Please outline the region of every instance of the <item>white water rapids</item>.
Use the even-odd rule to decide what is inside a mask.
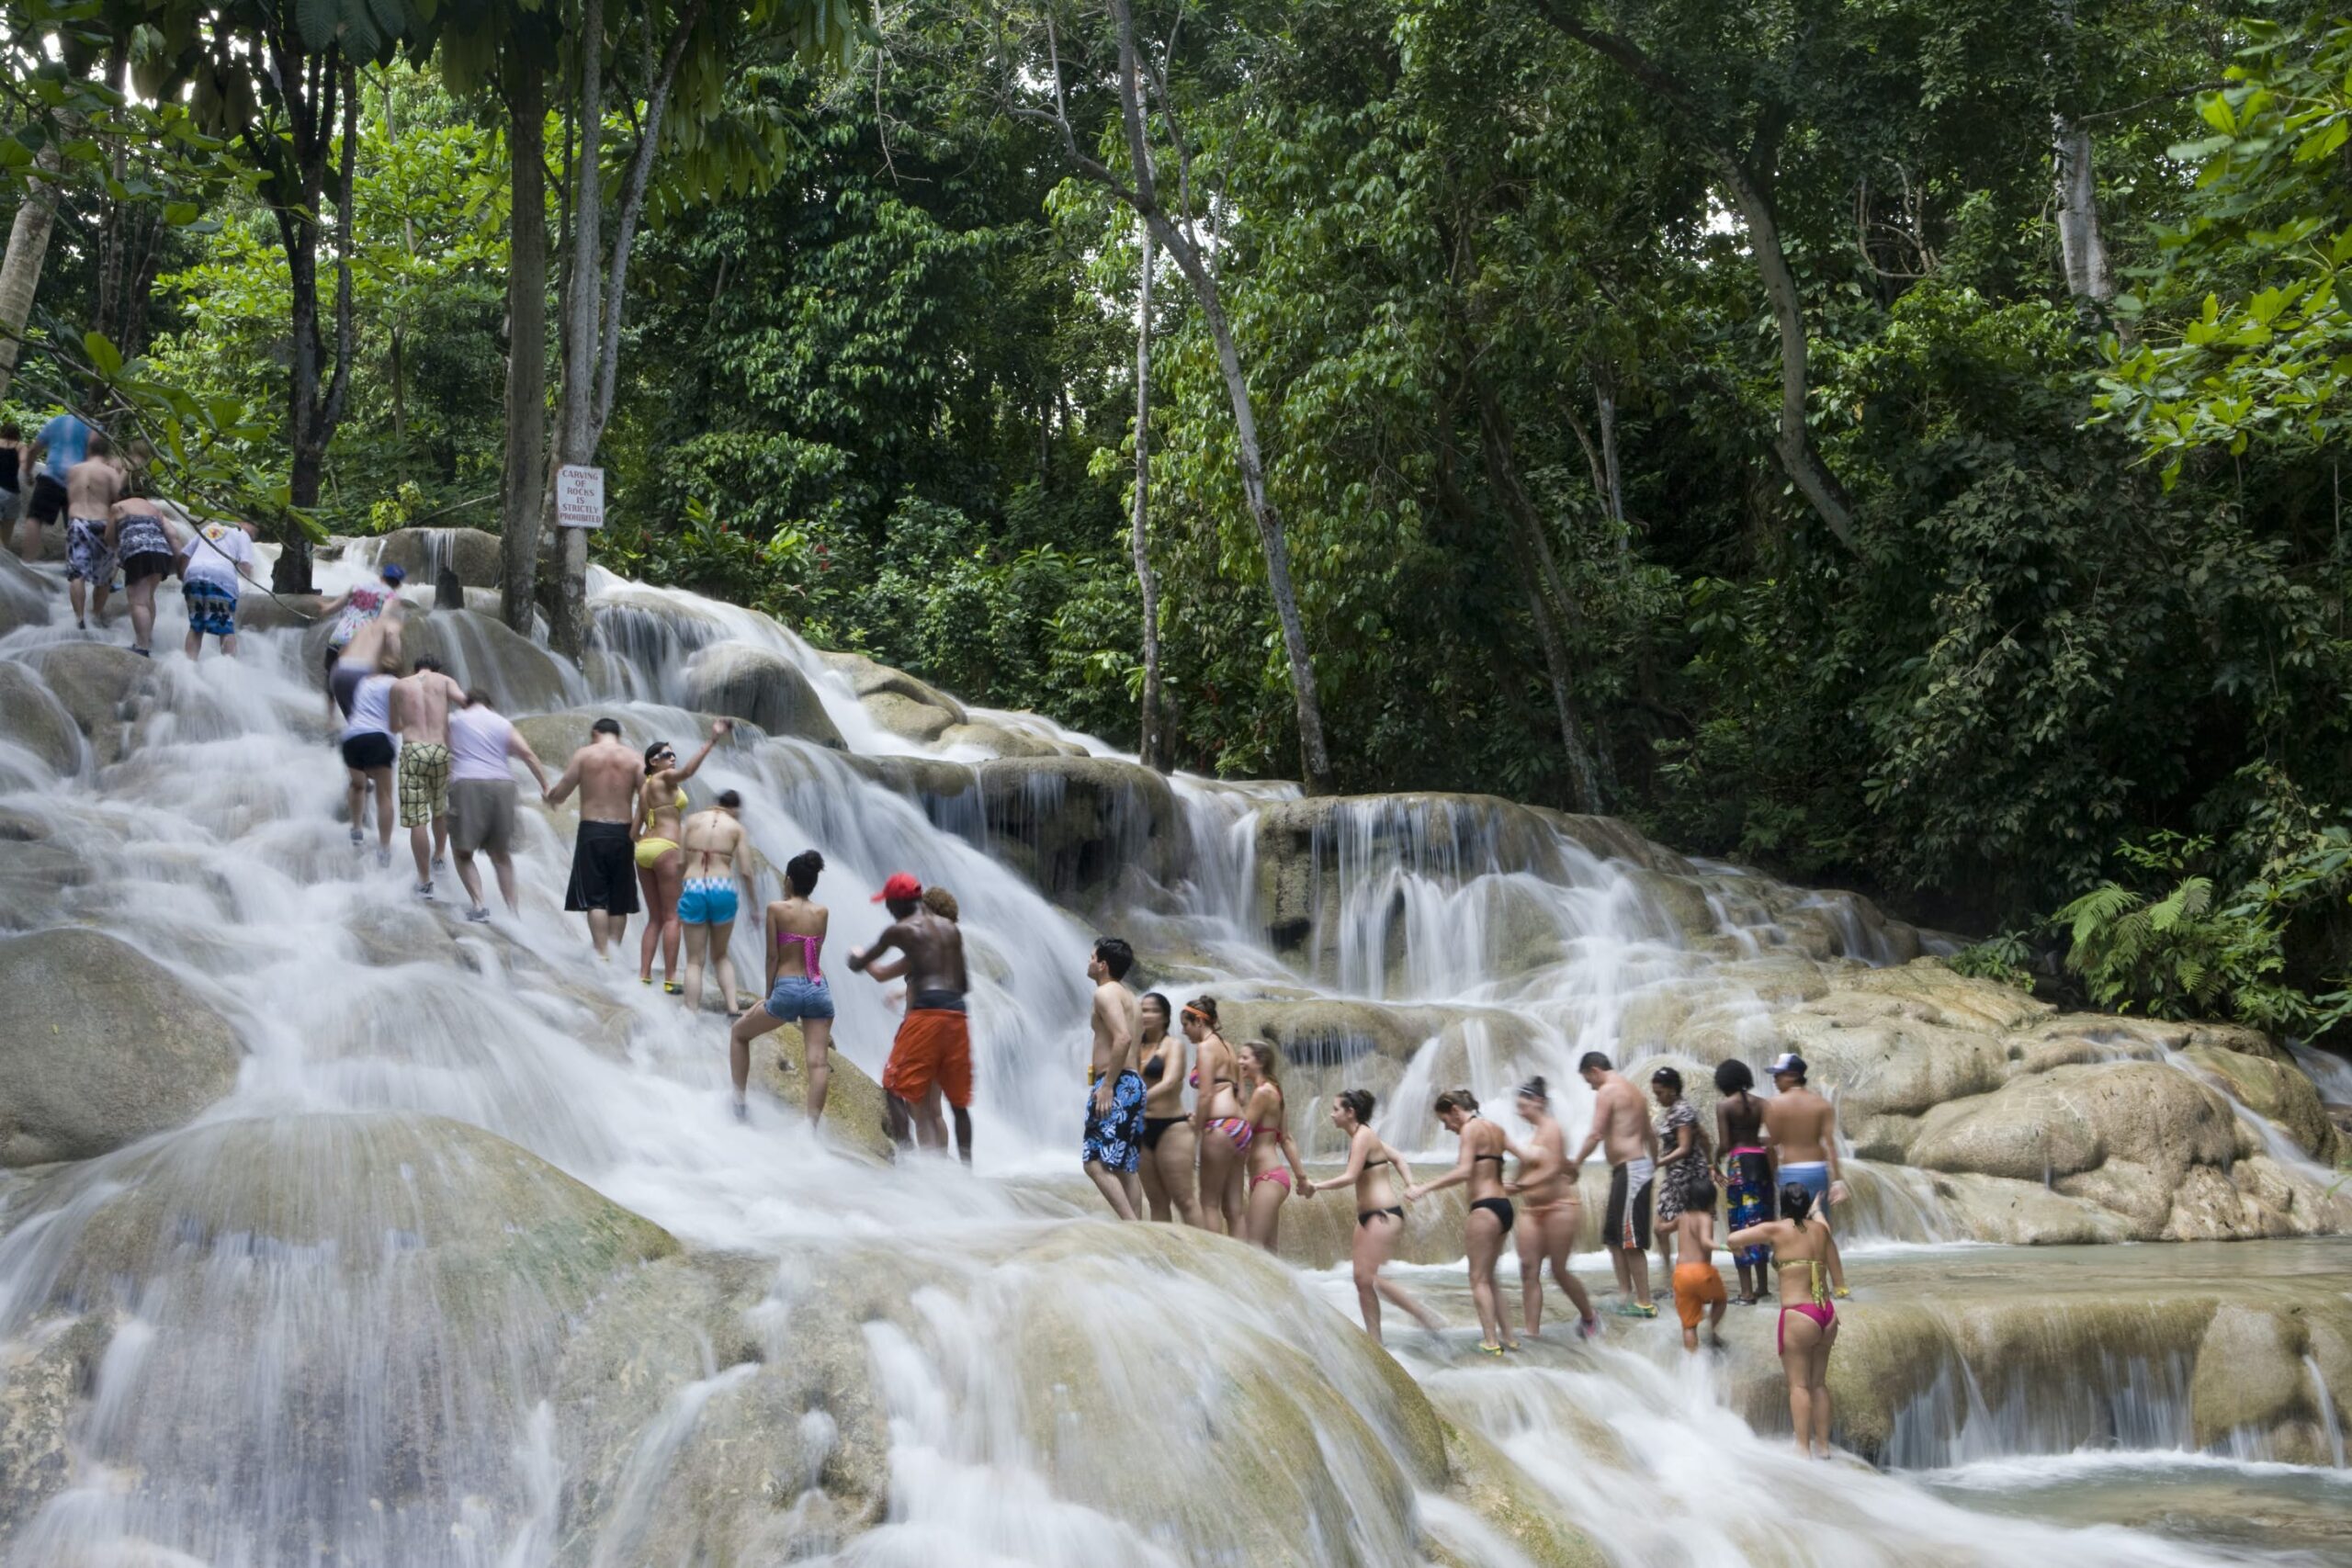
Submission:
[[[230,1021],[248,1054],[234,1093],[198,1123],[37,1181],[0,1176],[0,1369],[27,1366],[82,1314],[104,1314],[111,1335],[71,1433],[71,1477],[15,1535],[16,1563],[446,1568],[782,1561],[785,1547],[840,1564],[1521,1564],[1542,1559],[1416,1470],[1396,1391],[1363,1347],[1345,1276],[1273,1270],[1222,1247],[1189,1264],[1128,1240],[1039,1179],[1074,1173],[1091,932],[999,862],[978,818],[945,825],[828,750],[782,739],[714,754],[693,791],[741,790],[746,827],[770,863],[821,849],[841,1050],[877,1073],[897,1020],[877,987],[835,965],[885,923],[866,895],[899,868],[955,890],[974,959],[978,1177],[935,1160],[853,1161],[769,1100],[741,1127],[727,1117],[725,1028],[636,983],[636,935],[605,969],[560,906],[570,845],[555,822],[525,811],[521,918],[449,931],[461,895],[445,872],[437,913],[417,912],[403,834],[388,870],[349,846],[315,678],[294,633],[247,634],[241,660],[183,660],[176,595],[164,593],[155,673],[167,695],[122,763],[62,778],[20,750],[0,753],[1,808],[31,816],[101,871],[59,895],[57,919],[120,936]],[[1521,1506],[1577,1528],[1616,1564],[2202,1563],[2215,1552],[2106,1525],[2077,1529],[1967,1505],[1974,1469],[2018,1462],[2007,1451],[1940,1456],[1935,1488],[1856,1464],[1811,1464],[1732,1412],[1720,1374],[1656,1325],[1496,1365],[1464,1354],[1471,1328],[1394,1345],[1446,1422],[1500,1450],[1533,1484]],[[1382,858],[1369,835],[1345,844],[1330,967],[1303,975],[1268,946],[1254,908],[1251,812],[1287,791],[1182,780],[1193,871],[1139,931],[1174,934],[1226,978],[1304,995],[1479,1003],[1517,1021],[1464,1046],[1482,1094],[1544,1071],[1578,1132],[1589,1101],[1569,1066],[1584,1049],[1612,1049],[1627,1000],[1706,967],[1621,869],[1563,836],[1536,868]],[[557,1269],[510,1269],[495,1158],[416,1134],[419,1112],[492,1132],[759,1282],[731,1337],[705,1337],[684,1366],[616,1350],[605,1385],[565,1382],[592,1314]],[[820,1478],[845,1462],[854,1413],[812,1397],[779,1416],[796,1458],[726,1449],[718,1472],[780,1498],[775,1532],[691,1557],[670,1547],[700,1436],[803,1359],[833,1311],[847,1314],[827,1353],[862,1353],[887,1448],[888,1513],[870,1529],[827,1537]],[[942,756],[885,731],[803,643],[751,612],[598,576],[613,690],[579,695],[693,751],[699,722],[678,705],[695,653],[734,640],[784,654],[808,674],[853,752]],[[1433,1039],[1383,1111],[1382,1131],[1404,1146],[1435,1151]],[[1493,946],[1535,910],[1560,955],[1533,977],[1490,973]],[[1924,1197],[1886,1238],[1953,1242]],[[0,641],[0,660],[73,637],[62,619]],[[757,985],[756,915],[734,942],[744,990]],[[2150,1462],[2186,1446],[2177,1421],[2149,1420]],[[238,1214],[234,1236],[189,1235],[184,1214]],[[454,1230],[480,1267],[423,1263]],[[602,1491],[582,1495],[591,1451],[610,1456]],[[1865,962],[1874,935],[1832,897]],[[2342,1488],[2341,1472],[2294,1471],[2298,1484]],[[652,1417],[598,1427],[631,1397]],[[1319,1136],[1322,1107],[1299,1104],[1294,1124]],[[323,568],[329,592],[364,565]],[[1459,1273],[1411,1269],[1418,1289]],[[2255,1544],[2245,1561],[2297,1560]]]

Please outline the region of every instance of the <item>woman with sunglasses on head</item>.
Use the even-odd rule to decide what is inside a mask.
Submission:
[[[1188,1053],[1182,1036],[1170,1034],[1170,1004],[1165,996],[1153,991],[1140,998],[1142,1058],[1139,1069],[1147,1086],[1142,1140],[1141,1178],[1151,1220],[1166,1222],[1177,1218],[1195,1228],[1203,1224],[1194,1168],[1197,1143],[1184,1100]]]
[[[1245,1157],[1247,1180],[1242,1237],[1272,1253],[1276,1248],[1280,1211],[1296,1184],[1306,1185],[1303,1162],[1287,1125],[1285,1102],[1278,1079],[1281,1058],[1277,1047],[1264,1040],[1246,1042],[1239,1055],[1244,1089],[1249,1096],[1245,1111],[1252,1136]]]
[[[1600,1326],[1587,1290],[1568,1269],[1568,1260],[1581,1221],[1581,1203],[1576,1171],[1566,1164],[1566,1132],[1552,1113],[1545,1078],[1537,1075],[1520,1087],[1516,1099],[1517,1113],[1535,1130],[1526,1147],[1509,1145],[1521,1161],[1516,1179],[1504,1186],[1507,1193],[1517,1196],[1524,1212],[1516,1228],[1521,1264],[1523,1314],[1528,1336],[1540,1337],[1545,1267],[1578,1313],[1577,1335],[1589,1338]]]
[[[1518,1348],[1495,1278],[1496,1263],[1514,1221],[1513,1206],[1504,1191],[1503,1165],[1509,1144],[1500,1127],[1478,1115],[1476,1099],[1464,1088],[1441,1093],[1433,1106],[1441,1122],[1460,1138],[1458,1164],[1445,1175],[1406,1189],[1408,1201],[1456,1184],[1467,1183],[1471,1199],[1464,1230],[1471,1290],[1484,1336],[1478,1349],[1495,1357]]]
[[[1247,1152],[1254,1137],[1238,1092],[1240,1070],[1236,1055],[1218,1032],[1217,1005],[1213,998],[1201,995],[1185,1005],[1180,1017],[1183,1032],[1196,1049],[1195,1066],[1185,1081],[1196,1092],[1193,1126],[1199,1151],[1200,1202],[1205,1228],[1238,1238],[1245,1235],[1246,1212],[1244,1184]]]
[[[1442,1321],[1405,1290],[1382,1277],[1381,1269],[1392,1257],[1404,1231],[1404,1213],[1396,1184],[1411,1182],[1410,1168],[1381,1140],[1371,1125],[1375,1098],[1363,1089],[1350,1089],[1335,1098],[1330,1113],[1332,1124],[1348,1141],[1348,1162],[1340,1174],[1324,1182],[1300,1181],[1300,1190],[1310,1195],[1325,1189],[1353,1188],[1357,1218],[1351,1250],[1352,1273],[1365,1328],[1375,1343],[1383,1343],[1381,1303],[1384,1300],[1411,1314],[1424,1328],[1435,1333]]]
[[[664,991],[674,996],[684,990],[678,976],[683,926],[676,908],[683,890],[682,819],[689,799],[682,784],[696,773],[718,741],[732,729],[731,718],[713,722],[710,738],[689,763],[680,766],[674,749],[665,741],[655,741],[645,749],[645,776],[639,788],[633,832],[635,863],[648,913],[647,926],[640,945],[640,982],[650,986],[656,948],[663,954]]]

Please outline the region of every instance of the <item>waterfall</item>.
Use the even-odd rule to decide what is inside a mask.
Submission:
[[[54,1410],[56,1438],[0,1495],[0,1547],[9,1562],[455,1568],[784,1560],[876,1565],[1554,1562],[1498,1519],[1596,1542],[1616,1562],[2007,1562],[2043,1555],[2140,1564],[2210,1560],[2147,1531],[2073,1532],[1953,1500],[1972,1469],[2076,1449],[2190,1449],[2188,1350],[2117,1351],[1995,1376],[1954,1348],[1901,1408],[1878,1455],[1885,1470],[1799,1462],[1772,1422],[1769,1356],[1761,1393],[1704,1358],[1685,1362],[1669,1325],[1614,1325],[1600,1346],[1468,1365],[1464,1330],[1372,1348],[1354,1322],[1340,1193],[1294,1200],[1284,1224],[1329,1226],[1336,1270],[1283,1268],[1234,1243],[1092,1221],[1097,1207],[1074,1180],[1093,936],[1116,925],[1144,953],[1145,982],[1307,1011],[1287,1037],[1293,1125],[1313,1151],[1336,1152],[1321,1119],[1334,1089],[1375,1084],[1383,1134],[1423,1163],[1453,1158],[1427,1105],[1436,1089],[1466,1081],[1507,1121],[1510,1086],[1536,1071],[1579,1134],[1590,1112],[1574,1064],[1589,1049],[1643,1077],[1701,1028],[1725,1054],[1772,1049],[1789,976],[1847,974],[1907,955],[1866,907],[1673,859],[1623,829],[1464,796],[1318,804],[1281,786],[1122,772],[1132,759],[1031,715],[973,714],[1060,749],[1085,774],[1100,816],[1034,881],[1012,859],[1073,809],[1080,774],[969,756],[888,731],[815,649],[768,617],[674,591],[592,574],[594,644],[583,669],[562,665],[550,728],[583,740],[591,706],[690,753],[704,717],[689,709],[702,660],[749,648],[806,680],[844,747],[747,730],[688,787],[744,795],[742,822],[762,862],[825,857],[837,1051],[878,1074],[899,1020],[886,990],[840,961],[888,919],[868,896],[904,869],[956,894],[973,979],[978,1178],[928,1159],[876,1160],[870,1132],[798,1116],[756,1095],[748,1126],[728,1116],[725,1027],[636,980],[636,932],[608,968],[562,910],[570,827],[526,807],[516,865],[523,909],[484,928],[353,852],[300,632],[256,629],[240,657],[191,665],[172,653],[62,759],[11,714],[0,738],[0,850],[29,846],[6,931],[54,926],[158,966],[175,1007],[219,1016],[240,1053],[222,1097],[191,1124],[0,1183],[0,1438],[13,1410]],[[1926,1170],[1852,1156],[1851,1258],[1928,1248],[1936,1268],[1974,1257],[1944,1182]],[[0,672],[77,645],[54,622],[0,637]],[[1453,1290],[1458,1230],[1442,1269],[1398,1268],[1420,1291]],[[2333,1456],[2344,1443],[2318,1361],[2304,1357]],[[459,637],[470,676],[511,655],[503,643]],[[735,962],[757,983],[756,912],[734,934]],[[366,574],[376,557],[321,562],[328,592]]]

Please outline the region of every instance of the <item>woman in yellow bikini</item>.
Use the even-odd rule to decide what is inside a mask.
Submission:
[[[1830,1458],[1831,1400],[1826,1381],[1827,1364],[1838,1330],[1837,1311],[1824,1273],[1834,1242],[1826,1221],[1813,1214],[1814,1193],[1801,1183],[1789,1183],[1781,1187],[1778,1197],[1781,1216],[1732,1232],[1724,1245],[1736,1255],[1742,1247],[1768,1247],[1770,1262],[1779,1271],[1778,1350],[1784,1368],[1796,1441],[1801,1452],[1815,1458]]]
[[[684,878],[680,842],[683,815],[689,801],[682,784],[696,773],[718,741],[731,730],[732,720],[715,720],[710,738],[689,763],[680,767],[673,747],[661,740],[645,749],[646,775],[639,791],[633,834],[635,861],[649,919],[640,945],[640,982],[650,986],[653,957],[658,944],[663,958],[664,991],[675,996],[684,990],[677,976],[683,928],[677,911]]]

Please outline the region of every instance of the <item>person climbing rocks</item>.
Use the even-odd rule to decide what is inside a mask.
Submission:
[[[1137,1219],[1142,1203],[1139,1168],[1146,1086],[1135,1062],[1141,1030],[1140,1001],[1124,981],[1136,961],[1131,945],[1122,938],[1103,937],[1094,942],[1085,971],[1094,985],[1090,1010],[1091,1049],[1081,1141],[1082,1168],[1120,1220]]]
[[[1577,1336],[1589,1339],[1600,1327],[1588,1292],[1568,1266],[1581,1220],[1581,1198],[1575,1168],[1566,1163],[1566,1132],[1552,1111],[1545,1077],[1536,1075],[1518,1087],[1515,1108],[1520,1118],[1533,1129],[1525,1147],[1513,1146],[1521,1160],[1514,1180],[1506,1184],[1506,1193],[1521,1201],[1523,1215],[1515,1229],[1519,1237],[1523,1316],[1529,1337],[1541,1337],[1545,1267],[1577,1312]]]
[[[1777,1057],[1769,1066],[1776,1093],[1764,1106],[1764,1122],[1783,1190],[1793,1184],[1812,1193],[1813,1208],[1826,1223],[1834,1204],[1847,1201],[1849,1194],[1838,1162],[1834,1105],[1808,1086],[1808,1065],[1802,1056],[1791,1051]],[[1833,1296],[1842,1300],[1849,1294],[1834,1235],[1826,1243],[1823,1254]]]
[[[1596,1095],[1591,1130],[1569,1166],[1578,1168],[1596,1148],[1604,1148],[1612,1171],[1601,1236],[1611,1257],[1622,1299],[1613,1309],[1621,1315],[1655,1319],[1657,1311],[1651,1298],[1646,1255],[1651,1237],[1651,1187],[1659,1144],[1638,1089],[1613,1067],[1606,1054],[1588,1051],[1579,1061],[1579,1074]]]
[[[1775,1217],[1774,1196],[1778,1185],[1764,1129],[1763,1100],[1753,1094],[1754,1077],[1747,1063],[1734,1057],[1718,1065],[1713,1077],[1717,1090],[1717,1146],[1722,1149],[1726,1227],[1731,1230],[1746,1229]],[[1754,1305],[1760,1298],[1770,1260],[1769,1248],[1737,1248],[1733,1255],[1740,1282],[1739,1304]]]
[[[683,999],[689,1013],[699,1012],[705,974],[715,968],[726,1020],[732,1025],[739,1018],[734,972],[730,955],[732,929],[741,908],[752,897],[751,841],[739,818],[743,797],[732,789],[720,792],[711,807],[686,817],[681,826],[680,852],[684,879],[676,911],[684,935],[685,964]]]
[[[628,917],[639,910],[637,886],[632,874],[632,820],[635,802],[646,771],[643,756],[622,742],[620,722],[606,716],[594,721],[590,743],[575,751],[560,780],[542,795],[547,806],[558,807],[576,790],[581,795],[581,812],[565,903],[566,911],[584,913],[596,957],[607,961],[610,948],[623,939]]]
[[[967,999],[968,982],[959,927],[923,907],[922,883],[909,873],[893,873],[875,900],[885,903],[893,920],[870,947],[851,952],[846,962],[854,972],[863,972],[893,949],[908,957],[909,1009],[896,1037],[883,1076],[891,1135],[903,1148],[910,1119],[915,1141],[927,1149],[944,1149],[945,1133],[939,1108],[942,1096],[953,1111],[958,1157],[968,1167],[972,1158],[969,1110],[973,1078]]]
[[[390,703],[399,658],[388,626],[367,640],[377,660],[374,669],[349,658],[338,662],[334,672],[334,691],[347,716],[340,747],[347,773],[347,800],[351,841],[356,848],[363,844],[366,805],[371,788],[376,798],[379,841],[377,858],[379,868],[390,865],[390,844],[395,809],[392,770],[398,749],[391,729]]]
[[[408,830],[417,874],[417,897],[433,897],[432,867],[442,860],[447,849],[448,785],[451,773],[448,719],[452,708],[465,704],[466,693],[433,656],[421,654],[414,661],[411,673],[395,683],[391,713],[393,731],[401,739],[398,770],[401,825]]]
[[[640,983],[650,986],[653,957],[658,947],[662,956],[664,991],[672,996],[683,994],[678,967],[683,929],[677,911],[684,879],[679,848],[682,817],[689,801],[683,784],[696,774],[716,746],[732,730],[733,719],[714,720],[710,735],[691,762],[680,766],[673,747],[658,739],[644,750],[644,776],[639,790],[633,827],[633,856],[648,914],[648,925],[640,944]]]
[[[1710,1152],[1694,1108],[1685,1095],[1681,1073],[1669,1065],[1657,1068],[1651,1077],[1651,1093],[1662,1111],[1657,1132],[1662,1148],[1657,1163],[1655,1226],[1662,1276],[1670,1280],[1675,1267],[1674,1246],[1679,1235],[1678,1222],[1693,1191],[1704,1187],[1712,1200],[1713,1188],[1708,1170]]]
[[[1484,1334],[1478,1350],[1496,1357],[1520,1348],[1509,1321],[1507,1305],[1496,1281],[1496,1264],[1515,1220],[1514,1207],[1504,1192],[1503,1165],[1510,1146],[1500,1126],[1478,1115],[1478,1102],[1468,1089],[1455,1089],[1438,1095],[1433,1107],[1440,1122],[1459,1138],[1458,1163],[1443,1175],[1406,1188],[1404,1197],[1408,1203],[1453,1185],[1468,1184],[1469,1204],[1464,1233],[1471,1295]]]
[[[1675,1219],[1678,1262],[1671,1269],[1671,1287],[1686,1351],[1694,1353],[1699,1348],[1698,1328],[1702,1317],[1706,1320],[1711,1348],[1722,1348],[1720,1327],[1728,1304],[1722,1275],[1713,1260],[1715,1190],[1706,1177],[1704,1164],[1694,1165],[1699,1178],[1681,1188],[1681,1206]]]
[[[60,448],[51,446],[51,472],[63,475],[63,506],[67,521],[68,593],[79,630],[87,631],[90,618],[100,618],[112,588],[117,563],[109,547],[115,504],[124,497],[127,476],[105,434],[85,428],[83,453],[67,467],[59,460]],[[44,441],[59,422],[53,419],[41,434]]]
[[[1826,1259],[1834,1253],[1835,1239],[1825,1218],[1815,1216],[1812,1187],[1789,1180],[1777,1194],[1782,1218],[1733,1232],[1725,1240],[1729,1248],[1769,1247],[1779,1274],[1779,1318],[1775,1346],[1782,1362],[1796,1442],[1801,1454],[1824,1459],[1830,1458],[1831,1402],[1826,1371],[1838,1331],[1838,1314],[1825,1279]]]
[[[357,584],[321,606],[318,617],[322,622],[333,617],[323,659],[323,668],[329,678],[330,717],[338,703],[332,691],[333,673],[363,628],[379,618],[390,605],[396,604],[406,574],[403,568],[393,562],[381,567],[377,582]]]
[[[255,524],[232,520],[215,520],[193,527],[178,562],[188,626],[183,650],[190,661],[199,659],[205,636],[213,636],[223,656],[236,656],[240,583],[258,581],[254,573]]]
[[[520,913],[512,856],[518,795],[509,760],[522,761],[545,795],[550,785],[542,763],[519,730],[496,710],[490,693],[478,689],[465,693],[464,705],[448,713],[448,843],[458,878],[469,899],[469,920],[480,923],[490,919],[474,858],[478,852],[489,856],[500,892],[510,915]]]
[[[110,507],[105,536],[106,552],[120,568],[132,632],[131,651],[142,658],[152,658],[157,590],[165,577],[178,569],[180,547],[154,502],[141,494],[132,473],[125,471],[125,495]]]
[[[782,897],[768,904],[763,914],[766,998],[735,1021],[730,1031],[730,1063],[736,1118],[745,1121],[751,1042],[785,1023],[797,1023],[802,1031],[805,1109],[812,1125],[821,1121],[828,1097],[831,1032],[837,1009],[820,960],[829,929],[830,909],[811,900],[826,862],[813,848],[793,857],[785,867]]]
[[[62,412],[44,423],[29,444],[20,449],[17,475],[27,494],[24,520],[18,535],[19,555],[28,561],[38,560],[42,554],[44,528],[71,514],[67,479],[72,469],[87,459],[95,428],[71,412]],[[77,621],[82,613],[76,601]]]
[[[1403,1199],[1397,1183],[1410,1184],[1412,1173],[1404,1157],[1389,1148],[1372,1127],[1375,1096],[1362,1088],[1351,1088],[1335,1096],[1329,1114],[1333,1127],[1347,1140],[1349,1154],[1344,1169],[1321,1182],[1301,1181],[1301,1190],[1310,1196],[1320,1190],[1352,1187],[1356,1211],[1351,1247],[1352,1275],[1364,1327],[1375,1344],[1384,1344],[1381,1304],[1384,1301],[1410,1314],[1425,1329],[1434,1334],[1443,1323],[1416,1298],[1381,1274],[1405,1232]]]

